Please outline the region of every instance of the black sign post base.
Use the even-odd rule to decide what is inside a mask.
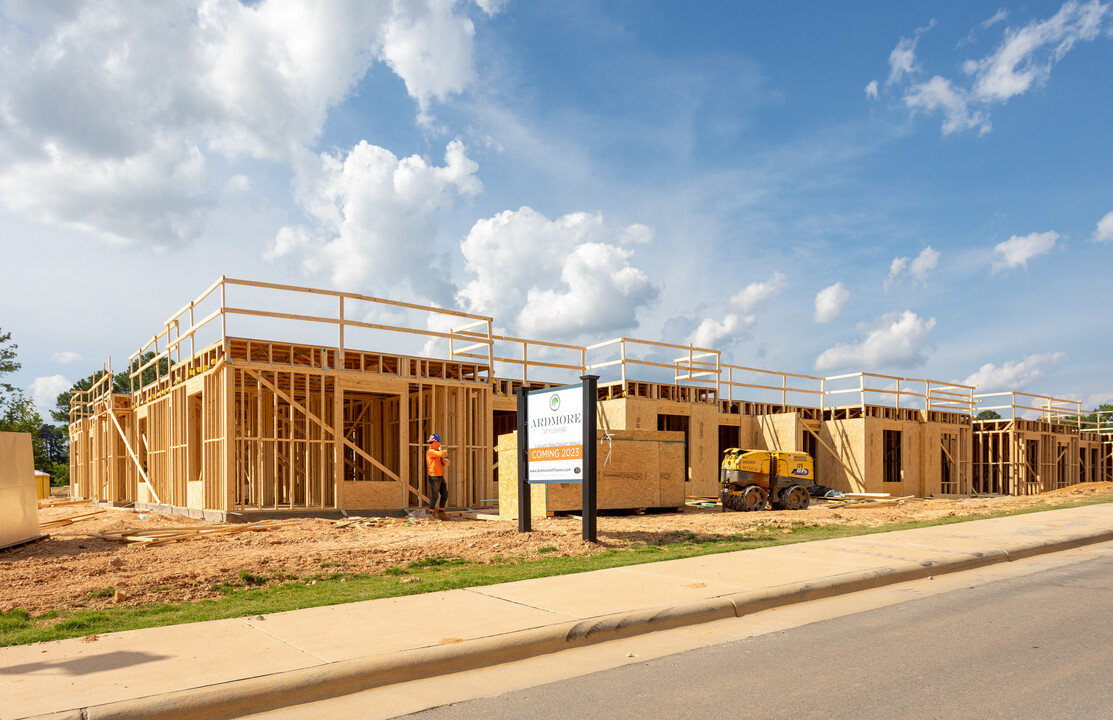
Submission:
[[[517,479],[518,493],[518,512],[519,518],[518,529],[519,533],[531,532],[531,491],[528,479],[528,399],[528,390],[524,386],[518,388],[517,409],[517,433],[518,467]]]
[[[581,376],[583,392],[583,464],[584,476],[582,484],[582,539],[587,542],[597,543],[597,478],[596,465],[597,451],[596,438],[597,416],[597,382],[600,376],[592,375]]]

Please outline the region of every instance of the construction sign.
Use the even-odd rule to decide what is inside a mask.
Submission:
[[[579,384],[529,392],[527,387],[518,387],[517,394],[518,481],[518,510],[519,532],[531,532],[531,484],[578,483],[582,485],[582,540],[597,543],[597,465],[596,440],[598,375],[583,375]]]
[[[583,479],[583,386],[578,384],[531,392],[528,396],[528,482],[532,484],[559,483],[581,483]]]

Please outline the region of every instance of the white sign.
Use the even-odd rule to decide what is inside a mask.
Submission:
[[[531,483],[581,483],[583,479],[583,385],[575,385],[532,392],[527,395],[528,479]]]

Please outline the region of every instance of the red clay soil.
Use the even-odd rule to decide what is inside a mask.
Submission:
[[[997,496],[957,499],[934,499],[880,507],[832,508],[819,501],[805,512],[767,511],[754,513],[720,512],[718,508],[687,507],[680,513],[604,516],[598,519],[598,545],[581,541],[581,520],[569,516],[534,520],[532,533],[519,535],[515,521],[453,519],[448,521],[414,520],[402,525],[337,527],[337,521],[314,519],[262,531],[233,533],[188,539],[154,547],[131,546],[87,534],[125,530],[219,525],[175,516],[115,509],[51,532],[48,539],[0,553],[0,612],[21,606],[35,615],[51,609],[94,608],[114,604],[141,605],[221,596],[221,583],[242,584],[241,570],[277,582],[335,573],[377,573],[428,557],[461,558],[474,563],[497,563],[504,559],[588,555],[609,549],[675,542],[691,533],[701,540],[775,528],[788,533],[802,521],[809,526],[838,525],[879,525],[952,516],[976,516],[1044,504],[1103,498],[1113,502],[1113,483],[1086,483],[1038,496],[1022,498]],[[40,509],[40,522],[90,512],[90,507],[75,505]]]

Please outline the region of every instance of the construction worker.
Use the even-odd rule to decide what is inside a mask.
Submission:
[[[444,471],[450,462],[446,457],[448,452],[441,449],[441,439],[438,434],[432,433],[428,441],[430,446],[426,453],[427,469],[427,475],[430,497],[429,516],[444,520],[448,519],[445,510],[448,494]]]

